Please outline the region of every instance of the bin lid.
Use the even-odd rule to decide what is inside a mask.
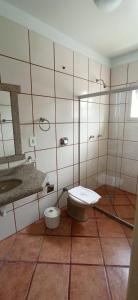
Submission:
[[[82,186],[78,186],[73,188],[68,191],[70,198],[71,196],[75,197],[75,201],[77,202],[81,202],[87,204],[94,204],[102,197],[94,191],[83,187]]]
[[[47,208],[44,212],[44,216],[50,218],[55,218],[59,216],[60,216],[60,209],[56,207],[51,207]]]

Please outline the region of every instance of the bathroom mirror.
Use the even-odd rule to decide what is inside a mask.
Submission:
[[[20,131],[19,119],[18,106],[18,94],[20,91],[20,86],[18,86],[7,84],[0,83],[0,163],[3,163],[13,161],[24,158],[24,154],[22,154],[21,144]]]

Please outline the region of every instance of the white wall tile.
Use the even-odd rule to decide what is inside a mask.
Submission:
[[[14,204],[14,208],[18,208],[19,207],[27,204],[33,201],[37,200],[37,194],[34,194],[29,196],[16,201],[12,204]]]
[[[74,101],[74,122],[78,122],[79,120],[79,102],[78,101]],[[83,103],[84,103],[84,102],[83,101]]]
[[[120,172],[121,168],[121,158],[120,157],[112,156],[108,156],[107,169],[113,172],[113,171],[116,172]]]
[[[79,170],[79,164],[75,164],[77,165],[74,165],[74,183],[77,183],[78,182]]]
[[[68,145],[73,144],[73,124],[58,124],[56,125],[57,137],[57,145],[60,146],[60,139],[64,137],[67,137],[68,139]]]
[[[93,103],[88,103],[88,122],[99,122],[99,104]]]
[[[56,99],[56,122],[59,123],[64,123],[73,122],[73,102],[72,100]]]
[[[73,166],[70,167],[69,167],[62,169],[58,170],[58,188],[61,189],[64,187],[68,186],[73,184]]]
[[[123,64],[125,65],[121,65],[113,67],[111,71],[111,84],[112,86],[117,85],[126,84],[127,82],[127,64]]]
[[[80,126],[80,143],[87,142],[87,124],[89,123],[81,123]]]
[[[109,138],[114,139],[118,139],[123,140],[123,135],[124,123],[109,123]]]
[[[26,61],[29,61],[29,54],[28,35],[28,29],[24,27],[1,16],[0,19],[0,54],[6,55],[12,57]]]
[[[110,140],[109,138],[108,143],[108,153],[109,155],[113,155],[122,156],[123,146],[123,141],[117,140],[116,139]]]
[[[36,167],[43,172],[47,173],[48,172],[55,171],[56,169],[56,149],[53,148],[53,149],[42,150],[36,151]]]
[[[80,129],[79,128],[79,124],[77,123],[72,124],[74,125],[74,144],[78,144],[79,142],[79,133]]]
[[[23,154],[25,152],[33,151],[34,149],[34,147],[31,147],[30,144],[29,138],[33,136],[34,136],[33,131],[33,126],[31,125],[29,125],[25,124],[27,125],[22,125],[20,126],[21,134],[21,138],[22,150]]]
[[[100,156],[108,154],[107,153],[107,140],[100,140],[99,143],[99,154]]]
[[[55,99],[46,97],[34,96],[33,97],[33,107],[34,121],[37,122],[39,121],[40,117],[42,117],[48,119],[50,123],[55,123]]]
[[[80,77],[87,79],[88,79],[88,57],[85,56],[79,53],[75,52],[74,55],[74,75]]]
[[[55,69],[58,71],[69,74],[73,75],[73,51],[58,44],[55,44]]]
[[[26,63],[12,59],[6,57],[0,56],[0,63],[1,81],[4,83],[12,84],[21,86],[21,92],[25,93],[29,93],[31,92],[30,77],[30,67],[28,63]],[[14,73],[13,71],[14,69]]]
[[[124,122],[125,114],[125,104],[121,104],[117,105],[110,105],[110,112],[109,121],[112,122]]]
[[[11,211],[4,217],[0,217],[0,240],[2,240],[11,235],[15,233],[16,231],[14,218],[14,214],[13,211]]]
[[[74,146],[74,164],[77,164],[78,162],[79,156],[78,158],[79,154],[79,145],[77,144],[75,145]]]
[[[100,104],[100,122],[108,122],[109,114],[109,105],[106,105]]]
[[[35,32],[31,31],[30,32],[30,46],[31,58],[31,62],[40,66],[41,66],[53,69],[54,67],[54,61],[53,46],[53,42],[45,37]]]
[[[36,138],[36,150],[46,149],[47,148],[52,148],[56,147],[56,143],[55,130],[55,124],[51,124],[50,127],[51,128],[47,131],[44,131],[40,129],[39,125],[35,125],[34,128],[34,135]],[[42,128],[48,128],[47,125],[42,125]]]
[[[94,136],[91,138],[91,141],[97,140],[98,139],[99,131],[99,123],[88,123],[88,138],[89,140],[90,136]]]
[[[87,161],[87,177],[91,176],[97,173],[98,169],[98,158],[90,160]]]
[[[128,69],[128,83],[134,82],[138,81],[138,61],[136,61],[131,63],[130,62]]]
[[[105,105],[109,104],[109,95],[104,95],[100,97],[100,102],[101,104],[105,104]],[[110,96],[111,96],[111,95],[110,94]]]
[[[54,71],[52,70],[47,69],[40,67],[32,65],[31,64],[32,80],[32,90],[33,94],[38,95],[42,95],[47,96],[54,97]]]
[[[88,159],[92,159],[98,157],[98,141],[93,141],[95,142],[89,142],[88,145]]]
[[[120,188],[129,192],[136,194],[137,179],[135,178],[123,175],[122,175],[120,179]]]
[[[80,101],[80,122],[87,122],[87,121],[88,117],[87,119],[88,110],[88,106],[87,102]]]
[[[35,201],[20,207],[16,209],[15,210],[15,214],[17,230],[21,230],[22,229],[30,224],[34,223],[35,221],[39,219],[38,205],[38,201]]]
[[[87,163],[86,162],[82,162],[81,164],[80,162],[80,180],[81,180],[85,179],[87,174],[86,172],[87,168],[86,170],[87,166]]]
[[[73,146],[67,146],[65,147],[61,147],[57,149],[57,159],[58,169],[73,165]]]
[[[127,159],[122,159],[122,165],[121,172],[126,175],[130,176],[137,177],[138,173],[138,161]]]
[[[126,92],[123,92],[119,93],[115,93],[110,95],[110,104],[117,105],[122,104],[126,102],[126,98],[127,94]],[[121,86],[117,87],[120,88],[120,87]],[[122,88],[124,87],[123,85]]]
[[[123,156],[126,158],[135,159],[133,160],[138,160],[138,142],[128,141],[124,141],[123,148]]]
[[[124,138],[126,140],[134,141],[138,141],[138,123],[133,123],[127,122],[129,123],[125,123],[125,127]]]
[[[101,65],[100,63],[93,60],[94,59],[89,59],[89,80],[90,80],[94,82],[97,80],[95,79],[100,79],[101,71]]]
[[[107,166],[107,156],[105,155],[106,156],[99,157],[98,162],[98,173],[105,171]]]
[[[46,208],[55,206],[57,199],[57,193],[53,193],[51,194],[46,196],[40,199],[39,198],[39,203],[40,217],[41,219],[44,215],[44,212]]]
[[[101,77],[104,81],[107,86],[110,86],[110,68],[108,66],[104,65],[102,65],[101,70]]]
[[[98,183],[98,179],[97,175],[93,175],[95,176],[88,177],[87,180],[87,188],[94,190],[97,188]]]
[[[18,99],[19,115],[19,120],[20,124],[31,123],[32,123],[32,100],[30,95],[26,95],[20,94],[18,95]]]
[[[84,143],[80,144],[80,162],[86,161],[87,157],[87,143]]]
[[[74,99],[78,100],[78,98],[81,94],[82,95],[88,94],[88,82],[89,81],[78,78],[75,77],[74,80]],[[83,100],[86,101],[86,99]]]
[[[73,99],[73,76],[68,75],[56,72],[55,73],[55,81],[56,93],[56,97],[58,98]]]

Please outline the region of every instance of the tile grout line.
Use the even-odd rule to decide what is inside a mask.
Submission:
[[[39,252],[38,257],[36,262],[34,262],[35,264],[34,271],[33,271],[29,286],[27,294],[25,300],[27,300],[29,296],[31,288],[35,274],[39,259],[40,255],[40,254],[44,240],[44,237],[41,242],[41,244]]]
[[[72,265],[72,218],[71,221],[71,232],[70,243],[71,241],[70,248],[70,258],[69,271],[69,275],[68,290],[68,300],[70,300],[71,286],[71,279]]]
[[[105,276],[106,280],[106,284],[109,296],[111,300],[113,300],[110,286],[107,274],[106,266],[103,252],[101,240],[99,231],[98,224],[97,220],[96,220],[98,235],[100,245],[101,251],[103,261]]]

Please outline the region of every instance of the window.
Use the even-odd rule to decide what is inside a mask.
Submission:
[[[132,92],[131,107],[130,114],[130,118],[138,118],[138,90],[133,90]]]

